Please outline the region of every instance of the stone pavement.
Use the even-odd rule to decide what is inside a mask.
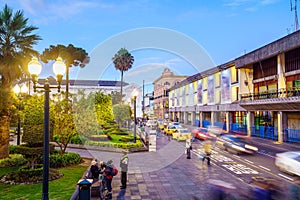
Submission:
[[[170,142],[167,136],[163,135],[157,138],[157,152],[142,152],[129,154],[129,161],[128,184],[126,190],[120,190],[120,172],[113,180],[113,199],[140,200],[179,199],[185,200],[194,199],[202,199],[209,200],[216,196],[212,191],[209,182],[210,180],[215,179],[224,181],[233,185],[237,189],[227,189],[228,192],[241,197],[240,199],[249,192],[249,186],[226,171],[213,163],[209,168],[207,165],[202,166],[202,161],[199,160],[197,156],[193,154],[191,159],[186,159],[185,150],[185,143],[171,140]],[[118,166],[121,153],[94,151],[96,150],[77,149],[69,148],[68,151],[80,153],[84,157],[91,158],[95,158],[106,161],[107,160],[112,159],[116,166]]]

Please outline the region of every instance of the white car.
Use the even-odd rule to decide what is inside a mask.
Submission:
[[[282,171],[299,176],[300,176],[300,151],[292,151],[288,152],[280,153],[276,154],[275,165]]]
[[[149,120],[146,122],[146,126],[153,128],[156,128],[157,126],[157,122],[154,120]]]

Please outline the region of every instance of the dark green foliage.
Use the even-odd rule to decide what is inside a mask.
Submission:
[[[26,161],[24,157],[22,156],[24,155],[18,154],[10,154],[9,158],[1,159],[0,162],[0,167],[3,168],[18,166],[19,166],[23,165]]]
[[[37,183],[42,181],[43,176],[43,169],[42,165],[36,165],[34,169],[28,168],[28,166],[25,166],[14,172],[8,174],[5,178],[6,181],[10,181],[14,183]],[[50,169],[49,172],[49,180],[54,180],[64,175],[59,172],[59,171],[54,169]]]
[[[128,135],[127,129],[112,128],[110,129],[109,130],[110,135],[111,134],[120,135]]]
[[[119,140],[123,142],[133,142],[134,141],[134,137],[132,136],[121,136],[121,138]]]
[[[81,144],[81,145],[85,143],[82,141],[85,141],[85,138],[82,136],[76,135],[72,137],[70,141],[71,144]]]
[[[9,148],[9,154],[15,154],[16,152],[17,146],[15,145],[10,145]]]
[[[50,155],[50,167],[53,168],[57,168],[69,166],[74,164],[78,164],[82,162],[83,161],[80,155],[76,153],[65,153],[63,154],[54,154]]]
[[[24,129],[22,141],[26,143],[30,146],[34,147],[38,145],[43,143],[44,135],[44,97],[42,96],[34,95],[32,96],[26,100],[24,108],[24,118],[23,131]],[[50,103],[50,140],[52,141],[53,136],[54,118],[54,109],[52,105],[52,103]]]

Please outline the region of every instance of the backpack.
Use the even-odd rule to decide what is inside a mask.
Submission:
[[[107,170],[107,175],[116,176],[118,173],[118,169],[112,164],[106,166]]]

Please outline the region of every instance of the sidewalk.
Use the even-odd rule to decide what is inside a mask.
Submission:
[[[185,143],[174,141],[169,141],[165,135],[161,134],[161,136],[157,138],[157,152],[145,152],[129,154],[129,163],[128,182],[127,189],[122,191],[120,189],[120,172],[113,180],[113,199],[140,200],[156,200],[161,199],[165,200],[172,199],[178,199],[187,200],[195,198],[208,200],[215,196],[212,193],[210,184],[208,182],[213,179],[221,180],[231,184],[237,189],[228,189],[230,193],[237,195],[246,194],[249,192],[249,186],[221,168],[213,164],[212,167],[202,166],[202,162],[192,153],[192,159],[186,159],[185,150]],[[84,157],[95,158],[99,160],[105,160],[112,159],[116,166],[118,166],[121,155],[120,153],[107,152],[101,152],[93,150],[75,149],[70,148],[67,150],[79,153]],[[118,195],[123,197],[118,197]]]

